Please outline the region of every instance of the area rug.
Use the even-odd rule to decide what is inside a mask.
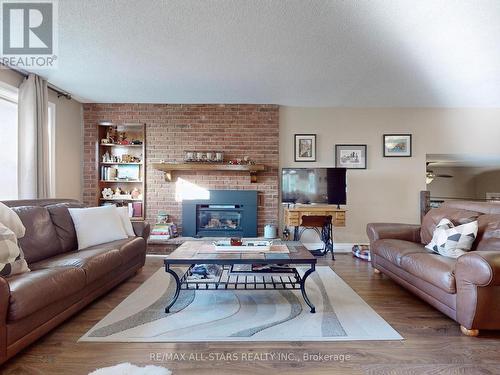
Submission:
[[[83,336],[79,341],[103,342],[166,342],[231,341],[336,341],[359,340],[402,340],[401,336],[348,286],[329,266],[316,267],[316,272],[310,275],[306,282],[306,287],[309,298],[316,305],[316,313],[312,315],[299,290],[227,290],[223,291],[189,290],[181,291],[179,298],[168,314],[164,312],[165,305],[171,300],[175,287],[169,275],[162,269],[158,271]],[[299,267],[299,273],[303,274],[306,270]]]
[[[117,365],[109,367],[98,369],[88,374],[91,375],[171,375],[171,371],[165,368],[151,365],[143,367],[136,366],[129,363],[122,363]]]

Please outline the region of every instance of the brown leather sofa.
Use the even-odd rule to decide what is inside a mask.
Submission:
[[[460,201],[449,201],[439,208],[430,210],[422,220],[422,225],[392,224],[382,223],[368,224],[367,231],[370,240],[372,255],[372,264],[376,271],[383,273],[459,323],[464,334],[477,337],[480,329],[500,330],[500,204],[495,203]],[[448,218],[456,225],[478,220],[479,230],[471,252],[454,259],[431,253],[423,247],[431,240],[436,226],[442,218]]]
[[[68,207],[84,207],[77,200],[27,200],[2,202],[14,209],[21,219],[26,228],[26,234],[19,242],[30,268],[31,272],[6,278],[0,277],[0,364],[8,359],[71,316],[94,300],[137,272],[145,264],[146,242],[150,229],[148,223],[138,222],[132,223],[137,236],[77,251],[77,238],[72,219],[68,211]]]

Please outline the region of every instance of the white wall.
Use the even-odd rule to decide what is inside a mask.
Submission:
[[[337,242],[363,242],[367,240],[365,232],[366,224],[370,222],[394,222],[419,223],[419,192],[425,189],[426,154],[500,154],[500,109],[436,109],[414,108],[320,108],[280,107],[280,167],[307,167],[334,166],[334,144],[368,144],[368,170],[349,170],[347,180],[348,187],[347,226],[336,230]],[[413,156],[409,158],[384,158],[382,152],[382,137],[384,133],[413,133]],[[295,133],[317,133],[317,163],[295,163],[293,150]]]
[[[49,101],[56,105],[56,121],[55,125],[56,133],[55,137],[56,171],[56,197],[61,198],[72,198],[82,200],[82,189],[83,137],[82,133],[83,125],[82,104],[74,100],[68,100],[62,97],[58,99],[56,93],[49,89]],[[21,75],[11,70],[5,69],[0,69],[0,81],[4,82],[18,88],[24,78]]]
[[[427,185],[432,197],[483,199],[486,199],[486,193],[491,192],[500,192],[500,167],[431,167],[435,174],[447,174],[453,176],[452,178],[435,178],[431,184]]]
[[[443,174],[454,176],[451,178],[436,177],[431,183],[427,185],[427,190],[429,190],[431,197],[452,198],[463,198],[476,199],[476,193],[475,178],[477,174],[476,168],[466,167],[436,167],[430,166],[429,169],[433,171],[436,175]]]

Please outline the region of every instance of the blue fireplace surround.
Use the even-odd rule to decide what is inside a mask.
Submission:
[[[209,199],[194,200],[184,200],[182,204],[182,235],[188,237],[257,237],[257,191],[239,190],[210,190],[210,195]]]

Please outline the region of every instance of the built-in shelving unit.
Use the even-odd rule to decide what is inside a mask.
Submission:
[[[143,146],[141,145],[137,145],[131,144],[127,145],[117,144],[111,144],[101,143],[100,146],[105,147],[123,147],[133,148],[135,147],[140,148]],[[129,126],[131,125],[127,125],[125,126]]]
[[[142,183],[142,180],[122,180],[112,179],[110,180],[100,180],[101,182],[118,183]]]
[[[131,163],[115,162],[100,162],[101,165],[141,165],[144,163]]]
[[[115,124],[106,121],[98,124],[97,129],[98,139],[96,139],[96,167],[99,175],[97,184],[96,199],[98,205],[113,204],[130,207],[131,220],[145,220],[145,183],[146,177],[145,173],[146,139],[145,124]],[[110,188],[115,192],[119,189],[122,194],[104,198],[102,192],[106,188]],[[132,198],[132,191],[139,191],[140,198]],[[134,175],[133,178],[127,177],[128,174]],[[139,142],[139,144],[132,144],[131,142]]]
[[[224,171],[245,172],[249,172],[251,183],[257,182],[257,176],[258,172],[265,171],[265,165],[259,164],[238,164],[216,163],[194,163],[190,162],[188,163],[153,163],[152,166],[156,169],[165,172],[165,180],[171,182],[173,177],[172,178],[173,171]]]

